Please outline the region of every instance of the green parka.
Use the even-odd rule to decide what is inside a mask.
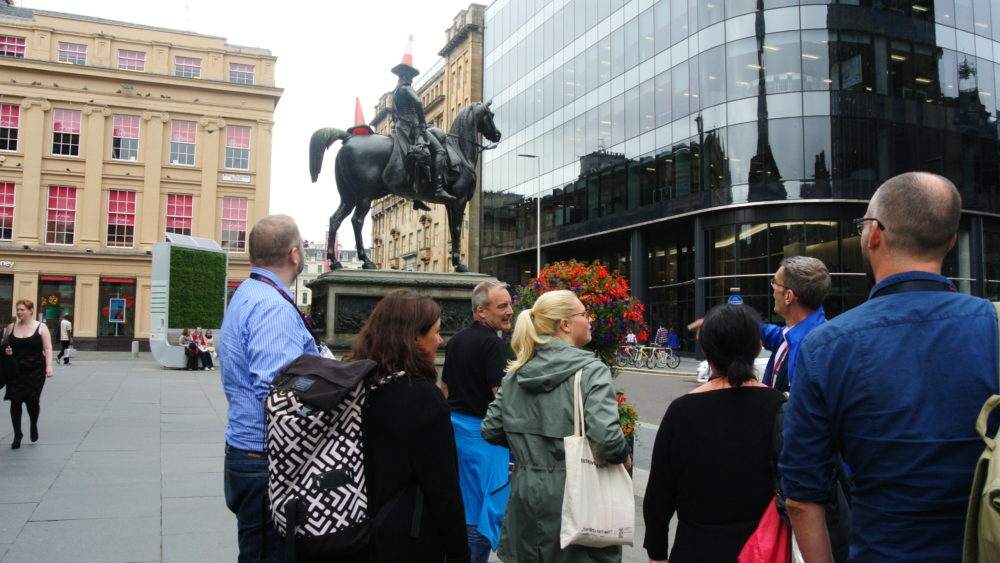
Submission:
[[[536,348],[536,356],[515,372],[506,374],[482,424],[482,435],[488,442],[510,448],[516,460],[511,477],[511,493],[503,523],[497,555],[506,563],[619,563],[623,557],[621,547],[593,548],[570,546],[563,550],[559,546],[561,514],[565,477],[565,456],[562,438],[573,434],[573,377],[577,370],[583,369],[581,384],[587,437],[595,454],[607,459],[619,458],[627,446],[620,426],[610,369],[588,351],[580,350],[554,337],[547,343]]]

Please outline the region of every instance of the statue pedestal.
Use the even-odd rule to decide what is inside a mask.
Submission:
[[[385,270],[340,269],[327,272],[307,284],[313,295],[312,311],[314,334],[331,348],[338,358],[349,350],[351,343],[360,331],[371,311],[381,298],[395,289],[404,288],[432,297],[441,307],[441,335],[445,340],[469,324],[472,319],[471,303],[472,289],[481,282],[497,279],[487,275],[476,273],[446,273]]]

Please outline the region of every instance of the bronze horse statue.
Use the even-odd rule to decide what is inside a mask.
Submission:
[[[467,202],[473,197],[477,179],[475,168],[481,151],[495,147],[479,144],[479,134],[496,144],[502,136],[495,124],[489,103],[475,102],[464,108],[456,116],[448,134],[437,128],[428,128],[446,149],[449,163],[445,186],[447,191],[456,198],[452,202],[441,202],[425,196],[426,190],[417,191],[412,181],[401,179],[390,186],[383,180],[383,171],[389,161],[393,148],[392,137],[377,134],[353,135],[337,128],[322,128],[313,133],[310,144],[310,170],[312,181],[317,182],[325,152],[338,139],[344,143],[336,156],[335,173],[337,187],[341,200],[339,206],[330,218],[327,256],[331,263],[331,269],[338,269],[342,267],[335,254],[334,238],[341,223],[353,211],[352,222],[358,254],[364,269],[378,269],[365,252],[361,231],[364,221],[374,200],[394,193],[407,199],[446,204],[451,240],[451,260],[456,272],[467,272],[469,268],[462,262],[459,250],[463,215]]]

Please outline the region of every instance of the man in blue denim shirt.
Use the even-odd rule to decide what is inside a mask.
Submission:
[[[989,301],[958,293],[953,283],[940,275],[943,259],[956,242],[961,209],[961,196],[949,180],[929,173],[908,173],[887,180],[872,197],[865,216],[858,219],[862,252],[876,280],[867,302],[814,329],[805,339],[798,358],[794,385],[784,421],[784,444],[779,463],[792,524],[806,562],[831,561],[830,546],[824,519],[824,505],[833,487],[833,468],[839,454],[849,465],[853,480],[850,561],[957,561],[961,558],[964,521],[974,466],[983,447],[974,425],[984,400],[997,391],[997,318]]]
[[[272,526],[267,507],[267,461],[265,445],[265,424],[264,401],[272,379],[285,366],[303,353],[318,354],[315,342],[298,311],[289,288],[304,265],[303,242],[294,220],[286,215],[271,215],[258,221],[249,235],[249,254],[252,267],[250,279],[245,280],[235,292],[227,309],[218,340],[223,385],[228,401],[224,482],[226,504],[237,517],[239,563],[260,561],[279,562],[283,559],[283,542]]]

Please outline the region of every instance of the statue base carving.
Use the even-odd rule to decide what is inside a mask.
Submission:
[[[446,341],[454,334],[469,324],[472,320],[471,297],[473,288],[481,282],[497,279],[484,274],[469,273],[412,272],[393,270],[340,269],[327,272],[307,284],[312,293],[313,333],[332,350],[338,358],[349,351],[350,346],[377,302],[392,290],[406,288],[431,297],[441,306],[441,335]],[[444,352],[439,349],[439,364]]]

